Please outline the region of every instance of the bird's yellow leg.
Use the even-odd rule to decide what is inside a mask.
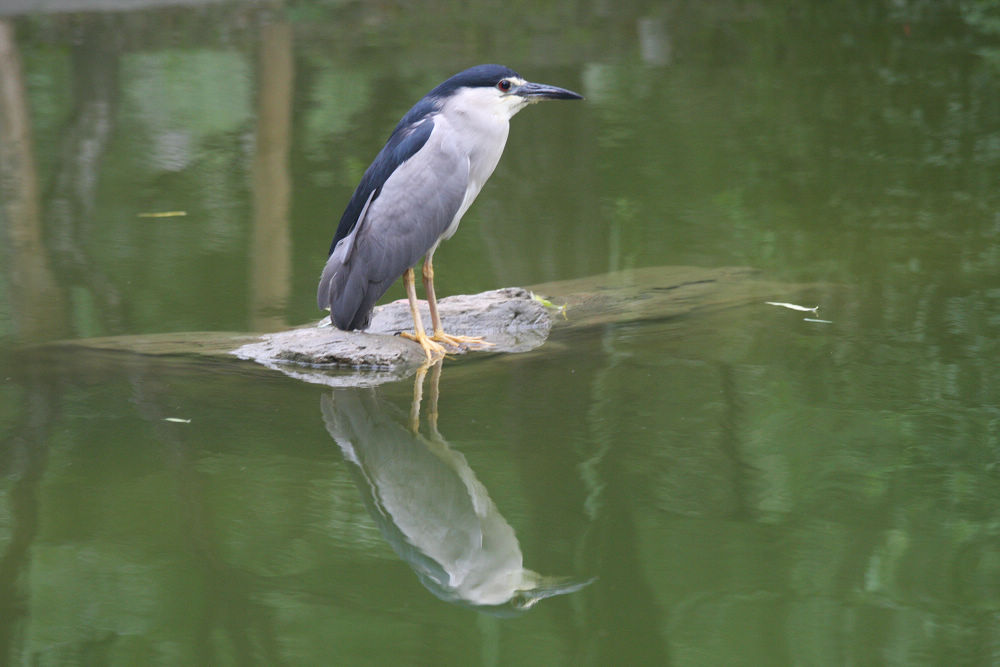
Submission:
[[[422,275],[433,328],[432,340],[458,347],[464,344],[473,349],[479,349],[495,345],[485,340],[482,337],[474,337],[448,334],[444,332],[438,312],[433,280],[434,275],[432,263],[432,254],[428,254],[423,264]]]
[[[434,341],[426,334],[418,308],[415,286],[415,277],[413,269],[409,268],[403,275],[404,283],[414,324],[415,333],[411,334],[404,332],[399,335],[417,342],[424,350],[429,362],[443,358],[447,351],[440,343]]]

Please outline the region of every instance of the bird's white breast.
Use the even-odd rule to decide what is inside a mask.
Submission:
[[[460,94],[454,96],[445,103],[435,121],[435,134],[440,130],[456,141],[460,151],[469,159],[469,182],[462,203],[442,239],[450,238],[455,232],[462,217],[471,205],[496,167],[503,152],[509,131],[509,119],[522,105],[516,107],[497,94],[494,89],[466,89]]]

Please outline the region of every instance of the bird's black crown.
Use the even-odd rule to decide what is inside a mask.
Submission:
[[[484,64],[467,69],[451,77],[439,85],[430,92],[429,96],[439,98],[446,97],[461,88],[492,87],[505,78],[513,77],[520,78],[519,74],[510,68],[501,65],[491,64]]]

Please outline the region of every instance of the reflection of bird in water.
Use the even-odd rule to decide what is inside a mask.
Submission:
[[[440,373],[440,361],[433,369],[428,438],[417,433],[423,376],[417,378],[410,429],[402,425],[368,389],[339,389],[321,399],[325,424],[349,461],[356,467],[357,481],[372,516],[396,552],[414,569],[423,585],[442,600],[498,611],[527,609],[546,597],[573,592],[591,583],[544,576],[523,567],[523,558],[515,532],[502,516],[462,454],[451,448],[436,428],[437,381]]]

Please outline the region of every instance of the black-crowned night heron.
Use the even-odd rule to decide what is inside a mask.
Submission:
[[[402,274],[415,326],[415,335],[403,334],[421,344],[429,360],[445,356],[445,345],[484,345],[483,339],[445,334],[439,319],[433,283],[432,255],[441,241],[451,237],[501,157],[509,131],[509,119],[526,105],[545,99],[581,99],[580,95],[563,88],[528,82],[511,69],[498,65],[482,65],[463,71],[434,88],[405,114],[364,174],[339,223],[318,288],[317,297],[319,308],[329,308],[332,324],[343,330],[367,329],[375,303]],[[427,336],[418,311],[413,267],[425,256],[422,272],[434,334]]]

